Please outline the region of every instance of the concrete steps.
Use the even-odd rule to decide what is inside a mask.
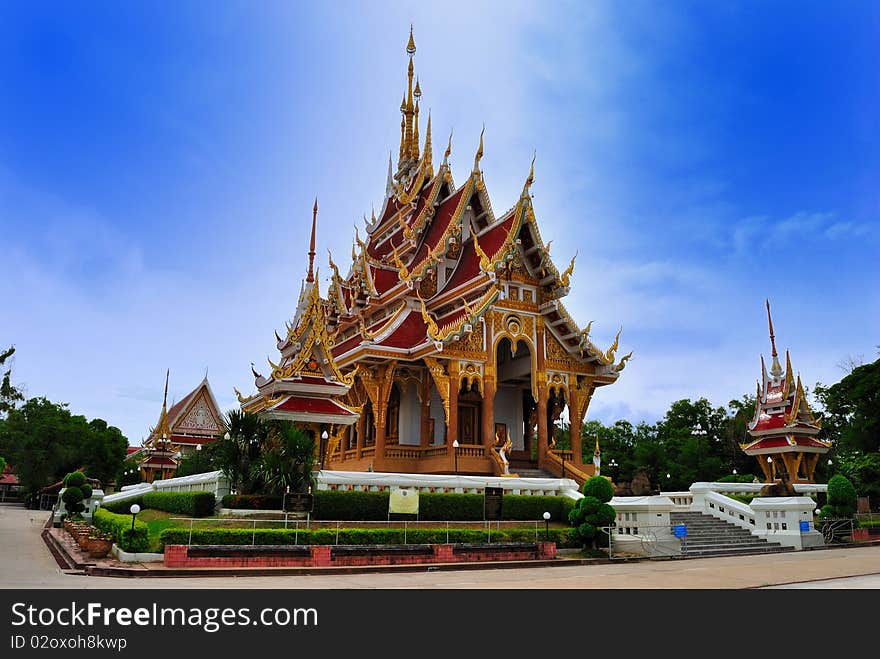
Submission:
[[[682,556],[689,557],[726,556],[732,555],[776,553],[792,550],[777,543],[772,543],[752,535],[749,531],[722,520],[697,512],[678,512],[670,514],[672,524],[685,524],[687,528],[687,536],[682,545]]]

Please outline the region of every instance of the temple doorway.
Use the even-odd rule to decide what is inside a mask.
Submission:
[[[510,457],[511,464],[523,467],[535,465],[537,461],[535,434],[533,430],[537,423],[532,412],[536,405],[532,395],[532,354],[527,341],[519,340],[514,344],[506,336],[498,342],[496,349],[496,364],[497,384],[493,408],[496,440],[509,434],[512,446]]]

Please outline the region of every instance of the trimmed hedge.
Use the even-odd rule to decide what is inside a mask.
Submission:
[[[92,521],[94,526],[106,533],[112,535],[117,545],[126,552],[145,552],[149,545],[149,534],[147,524],[138,520],[135,522],[134,531],[132,531],[132,520],[131,515],[115,514],[99,507],[95,512]]]
[[[315,493],[315,506],[311,518],[323,520],[366,521],[387,519],[390,491],[378,492],[320,490]],[[419,520],[435,520],[476,521],[483,520],[484,498],[482,494],[440,493],[419,493],[420,510]],[[505,495],[503,499],[502,511],[504,520],[542,520],[544,511],[550,512],[553,521],[566,521],[575,501],[565,497],[551,496]],[[225,495],[221,504],[227,508],[281,510],[283,497],[255,495]]]
[[[405,534],[403,529],[339,529],[337,538],[337,529],[302,529],[297,532],[293,529],[193,529],[190,537],[190,530],[181,528],[167,528],[160,533],[160,541],[163,546],[175,544],[222,545],[331,545],[338,544],[349,545],[404,544],[404,534],[407,544],[441,544],[450,543],[486,543],[491,539],[492,543],[511,542],[532,542],[545,539],[545,528],[540,528],[536,537],[535,528],[491,530],[491,534],[483,529],[449,529],[448,534],[446,529],[408,529]],[[550,529],[550,540],[555,541],[559,547],[576,546],[570,539],[571,529]]]
[[[149,492],[138,497],[108,504],[102,507],[111,512],[119,514],[125,514],[129,512],[131,505],[136,503],[143,509],[154,509],[183,515],[191,517],[205,517],[213,515],[216,500],[214,494],[210,492],[196,491],[192,492]]]
[[[279,495],[237,495],[227,494],[222,497],[221,504],[223,508],[255,510],[281,510],[283,507],[283,497]]]

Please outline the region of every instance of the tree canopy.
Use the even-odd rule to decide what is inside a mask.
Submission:
[[[19,407],[13,407],[0,425],[0,453],[14,466],[16,474],[27,492],[32,494],[44,487],[60,480],[65,474],[82,468],[89,477],[105,482],[114,476],[125,457],[128,442],[119,429],[109,425],[102,419],[87,421],[84,416],[70,414],[66,404],[53,403],[45,398],[31,398]]]

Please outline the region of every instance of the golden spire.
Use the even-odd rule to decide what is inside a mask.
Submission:
[[[779,377],[782,372],[782,368],[779,362],[775,342],[775,338],[770,309],[769,299],[768,297],[765,301],[767,312],[772,354],[771,374],[775,377]]]
[[[423,154],[425,163],[433,173],[432,160],[432,141],[431,118],[431,113],[429,108],[429,112],[427,124],[425,145]]]
[[[413,30],[413,25],[411,24],[409,39],[406,49],[406,51],[411,58],[415,54],[416,50],[416,46],[414,41]]]
[[[473,170],[475,174],[479,172],[479,165],[480,161],[483,156],[483,137],[485,130],[485,125],[483,125],[480,135],[480,137],[478,149],[475,155],[474,166]]]
[[[310,248],[308,253],[309,259],[309,266],[306,281],[310,283],[314,281],[313,265],[315,254],[316,222],[317,210],[318,212],[317,196],[315,199],[313,210],[313,218],[311,230]]]
[[[414,116],[414,125],[413,136],[410,147],[411,151],[411,158],[418,161],[419,155],[419,102],[417,98],[415,103]]]

